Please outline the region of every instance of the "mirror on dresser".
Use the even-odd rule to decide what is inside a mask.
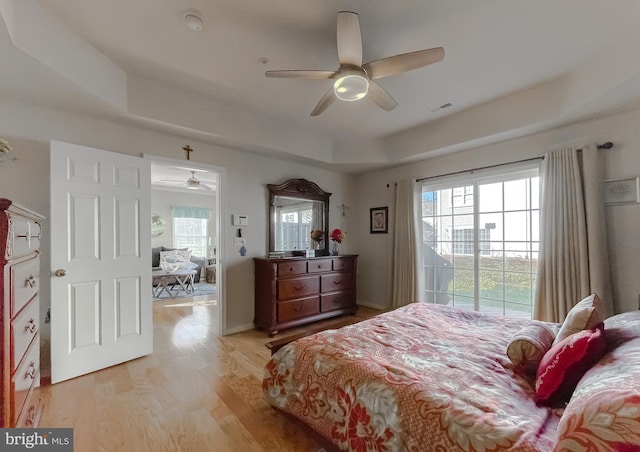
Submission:
[[[299,255],[307,250],[314,250],[317,256],[329,255],[328,231],[329,223],[329,198],[331,194],[323,190],[316,184],[305,179],[291,179],[281,184],[269,184],[269,220],[270,228],[269,253],[280,252],[287,256]],[[321,241],[312,241],[311,230],[320,231]]]

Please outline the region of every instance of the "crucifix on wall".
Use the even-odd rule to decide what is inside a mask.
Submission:
[[[344,203],[335,207],[339,210],[341,210],[342,216],[344,217],[346,213],[346,210],[350,209],[350,206],[348,206],[344,204]]]
[[[183,147],[184,152],[185,150],[186,155],[186,159],[189,160],[190,160],[190,153],[194,151],[189,145],[187,145]]]

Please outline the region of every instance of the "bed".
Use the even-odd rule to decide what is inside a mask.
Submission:
[[[323,331],[294,341],[276,352],[266,365],[263,388],[265,398],[274,407],[292,415],[322,435],[341,450],[364,451],[465,451],[640,450],[640,311],[611,317],[604,322],[606,346],[597,362],[586,369],[568,403],[561,406],[544,406],[536,402],[537,377],[511,360],[506,351],[515,336],[532,323],[552,333],[552,341],[562,325],[466,312],[442,305],[414,303],[404,307],[340,329]]]

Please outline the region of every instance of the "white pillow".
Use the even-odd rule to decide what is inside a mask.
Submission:
[[[191,251],[187,250],[174,250],[170,251],[162,251],[160,254],[160,262],[169,262],[171,261],[176,262],[190,262],[191,255]]]
[[[193,262],[180,262],[179,264],[179,268],[182,269],[191,270],[195,270],[198,268],[198,264]]]
[[[553,343],[555,345],[573,334],[586,329],[591,329],[600,323],[604,321],[604,308],[602,302],[596,294],[591,294],[583,299],[572,308],[567,315]]]

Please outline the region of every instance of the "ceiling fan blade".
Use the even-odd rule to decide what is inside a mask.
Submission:
[[[393,56],[366,63],[363,67],[372,80],[383,78],[422,67],[441,61],[444,57],[444,50],[442,46],[437,48],[427,49]]]
[[[310,114],[312,116],[317,116],[323,112],[337,99],[334,92],[334,88],[332,88],[326,92],[324,96],[323,96]]]
[[[316,79],[329,79],[333,77],[336,71],[320,70],[274,70],[272,71],[266,71],[264,75],[268,77],[279,78],[293,78]]]
[[[375,103],[384,110],[389,111],[393,110],[398,104],[396,100],[381,86],[375,81],[371,80],[369,83],[369,88],[367,96]]]
[[[338,13],[337,22],[337,45],[338,59],[341,65],[344,64],[353,65],[358,67],[362,65],[362,40],[358,13],[346,11],[342,11]]]

